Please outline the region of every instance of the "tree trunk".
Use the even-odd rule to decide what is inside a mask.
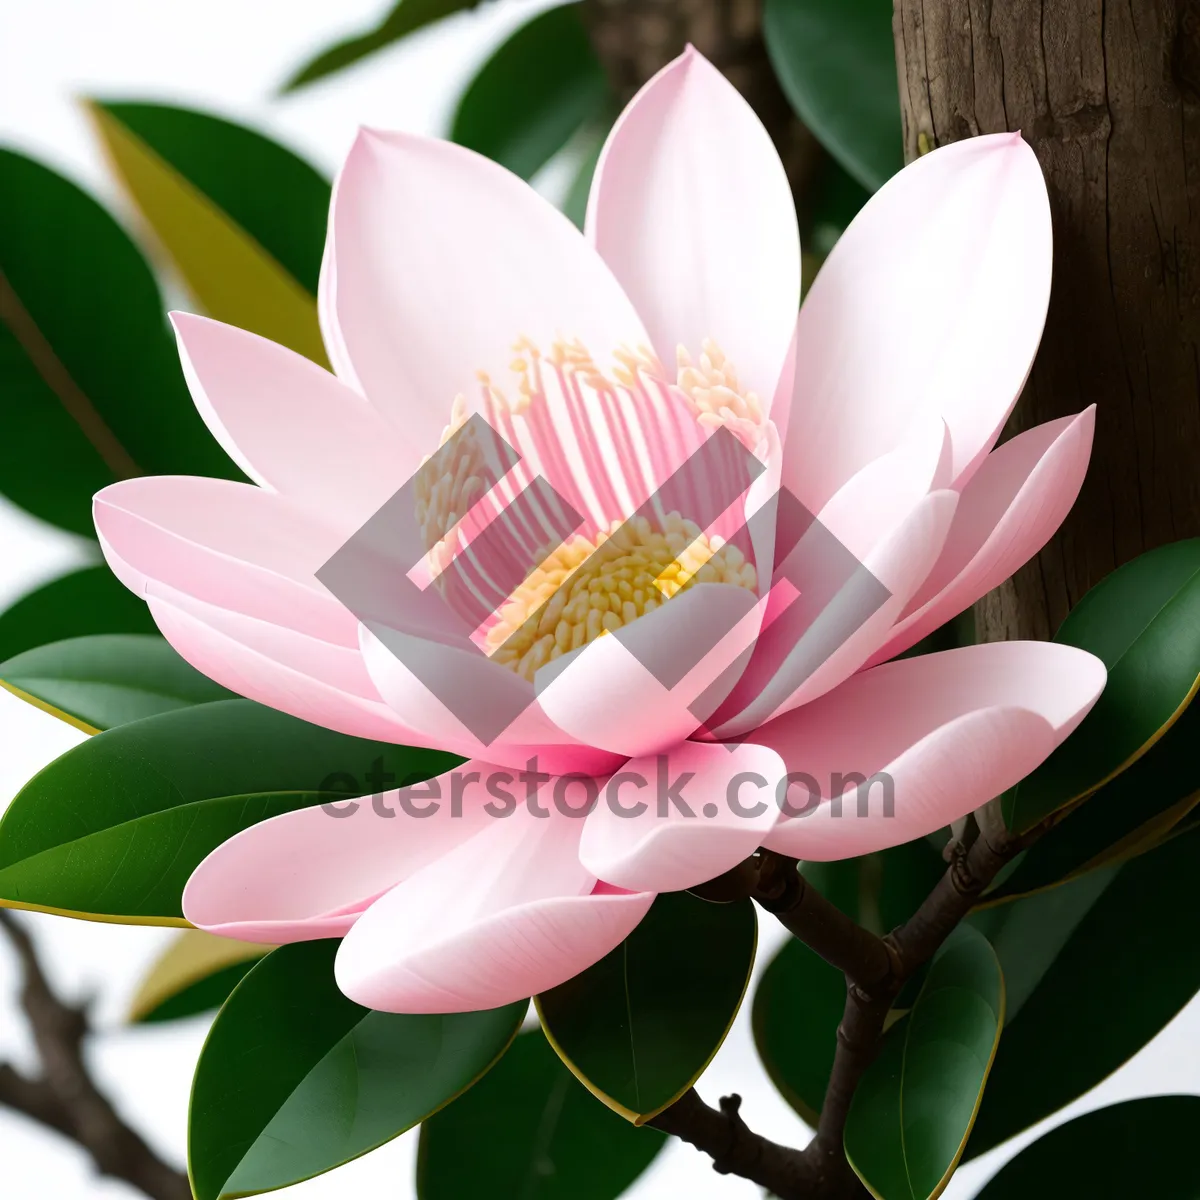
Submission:
[[[610,80],[617,102],[623,107],[649,78],[691,44],[713,62],[742,93],[762,121],[779,152],[799,205],[823,156],[819,144],[795,116],[770,67],[761,31],[762,0],[584,0],[582,10],[594,48]]]
[[[907,155],[975,134],[1020,129],[1036,152],[1049,186],[1055,237],[1054,283],[1047,324],[1035,366],[1007,433],[1098,404],[1095,450],[1081,498],[1059,534],[1037,558],[976,608],[982,637],[1048,637],[1086,590],[1119,564],[1162,543],[1200,533],[1200,0],[895,0],[894,26]]]

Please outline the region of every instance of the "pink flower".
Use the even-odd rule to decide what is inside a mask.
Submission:
[[[1065,645],[1009,642],[886,662],[1008,577],[1047,541],[1074,502],[1090,456],[1094,410],[1034,428],[992,450],[1034,359],[1051,288],[1051,220],[1035,156],[1016,134],[976,138],[934,151],[905,169],[872,199],[829,256],[799,314],[800,254],[790,190],[767,135],[742,99],[703,58],[690,50],[643,88],[612,131],[593,185],[586,237],[504,169],[446,142],[364,130],[336,185],[319,304],[334,374],[248,333],[191,315],[174,317],[191,389],[209,428],[258,486],[189,477],[131,479],[97,495],[94,519],[111,569],[147,601],[164,636],[193,665],[237,692],[310,721],[364,737],[448,749],[475,760],[443,780],[436,814],[380,821],[366,802],[351,819],[310,808],[255,825],[216,849],[193,874],[183,901],[189,921],[218,933],[271,943],[343,935],[336,975],[349,997],[381,1010],[450,1012],[499,1005],[563,982],[621,943],[660,891],[692,887],[731,868],[761,845],[807,860],[854,856],[927,834],[974,809],[1027,774],[1079,723],[1104,685],[1101,662]],[[402,630],[435,671],[487,704],[520,700],[521,716],[487,744],[314,577],[470,412],[482,413],[521,455],[518,481],[542,477],[585,518],[577,538],[541,566],[478,633],[491,658]],[[753,453],[763,475],[700,538],[676,516],[626,531],[621,557],[588,568],[582,601],[554,591],[558,582],[719,428]],[[782,485],[881,583],[877,600],[830,636],[834,604],[813,619],[822,581],[798,565],[799,585],[771,590],[775,527],[759,520],[748,539],[723,542]],[[431,548],[475,502],[464,475],[448,467],[421,495]],[[891,815],[873,798],[866,816],[832,801],[850,773],[886,772],[895,788]],[[817,781],[822,798],[806,816],[782,814],[776,798],[803,776]],[[695,668],[667,687],[642,659],[673,652]],[[661,773],[678,781],[693,818],[653,799]],[[430,805],[425,785],[383,798],[395,810]],[[590,787],[605,797],[583,821],[559,811],[587,800]],[[483,808],[508,792],[516,811],[498,820]],[[534,629],[524,623],[549,598],[555,620]],[[709,654],[693,649],[734,625]]]

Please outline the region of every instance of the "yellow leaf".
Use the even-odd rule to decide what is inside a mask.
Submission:
[[[225,968],[262,957],[268,948],[263,946],[220,937],[193,929],[188,929],[178,935],[145,977],[131,1003],[128,1018],[131,1023],[139,1021],[166,1001],[196,983]]]
[[[313,296],[249,234],[163,158],[100,105],[86,105],[112,167],[145,222],[199,304],[211,317],[252,331],[288,347],[323,365],[327,365]]]

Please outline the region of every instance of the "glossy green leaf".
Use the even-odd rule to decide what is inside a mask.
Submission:
[[[797,939],[789,939],[767,967],[755,991],[752,1013],[753,1034],[760,1058],[777,1089],[805,1121],[814,1127],[823,1103],[836,1049],[836,1029],[842,1018],[846,995],[845,977]],[[804,865],[805,878],[843,911],[879,934],[888,931],[912,914],[946,869],[939,854],[922,839],[862,858]],[[801,1009],[805,1019],[795,1019]]]
[[[0,491],[32,514],[70,531],[92,536],[91,498],[102,486],[143,472],[236,476],[237,472],[205,428],[188,395],[154,276],[127,234],[95,200],[55,172],[15,152],[0,149],[0,194],[3,198],[3,219],[0,223],[0,389],[4,396],[4,425],[0,443]]]
[[[259,334],[324,364],[326,360],[317,318],[315,297],[331,194],[330,184],[307,162],[259,133],[208,114],[155,104],[92,102],[91,113],[109,159],[132,200],[197,301],[210,316]]]
[[[831,156],[822,162],[818,175],[809,193],[802,202],[802,209],[807,206],[807,237],[802,239],[805,250],[823,261],[858,212],[870,197],[870,193]],[[930,638],[953,625],[953,621],[929,636]],[[973,634],[973,615],[967,610],[971,621]],[[951,644],[961,644],[957,638]]]
[[[268,952],[269,947],[214,935],[193,928],[179,932],[143,978],[130,1004],[128,1020],[132,1023],[160,1023],[214,1010],[222,1004],[239,981]]]
[[[1062,1107],[1103,1080],[1152,1039],[1200,989],[1200,923],[1195,920],[1195,865],[1200,848],[1200,831],[1192,831],[1118,867],[1102,869],[1056,889],[991,910],[1001,925],[987,929],[1008,976],[1024,974],[1015,1014],[1006,1028],[967,1154],[976,1156]]]
[[[890,0],[765,0],[763,31],[772,65],[795,111],[823,145],[862,186],[873,192],[903,166],[903,139]]]
[[[537,1030],[521,1033],[503,1059],[482,1081],[453,1104],[423,1123],[417,1167],[417,1200],[463,1200],[468,1197],[518,1198],[522,1200],[616,1200],[647,1167],[664,1144],[665,1135],[650,1127],[635,1128],[597,1102],[569,1073]]]
[[[1053,1129],[1012,1158],[977,1195],[975,1200],[1037,1200],[1041,1197],[1085,1197],[1089,1200],[1141,1198],[1156,1200],[1194,1200],[1200,1193],[1200,1163],[1195,1152],[1195,1133],[1200,1124],[1200,1096],[1168,1095],[1135,1099],[1089,1112]]]
[[[376,27],[332,45],[296,71],[283,86],[282,92],[292,91],[346,68],[387,47],[416,31],[456,13],[477,6],[482,0],[400,0]]]
[[[687,893],[665,893],[657,898],[647,916],[621,946],[575,978],[535,998],[547,1038],[572,1072],[601,1100],[630,1121],[640,1125],[670,1105],[694,1084],[722,1043],[740,1006],[753,967],[757,929],[752,903],[710,904]]]
[[[216,846],[244,828],[282,812],[425,779],[460,761],[444,753],[371,742],[322,729],[245,700],[228,700],[165,713],[100,733],[49,764],[20,791],[0,821],[0,905],[41,909],[97,919],[152,924],[184,924],[180,904],[183,887],[195,866]]]
[[[846,1123],[844,1145],[851,1166],[873,1196],[886,1200],[931,1200],[942,1193],[960,1158],[975,1117],[1004,1023],[1004,980],[996,955],[986,938],[969,926],[961,926],[953,932],[932,960],[925,982],[909,1014],[891,1028],[855,1092]]]
[[[142,634],[112,634],[68,639],[31,649],[0,664],[0,685],[87,732],[96,732],[172,710],[215,701],[235,699],[234,694],[205,677],[183,660],[161,636]]]
[[[37,646],[79,636],[114,633],[156,633],[156,627],[145,602],[122,585],[104,564],[70,572],[27,593],[0,614],[0,662]]]
[[[563,148],[577,131],[604,110],[609,94],[607,78],[595,55],[575,4],[569,4],[543,12],[515,32],[486,62],[468,86],[456,108],[450,139],[492,158],[527,180]]]
[[[1155,745],[1129,769],[1121,773],[1076,807],[1030,846],[1011,875],[987,898],[992,901],[1028,894],[1060,883],[1068,878],[1146,850],[1186,816],[1200,799],[1200,704],[1193,702]]]
[[[1136,761],[1181,714],[1200,684],[1200,538],[1163,545],[1120,567],[1088,592],[1065,620],[1053,640],[1086,649],[1103,660],[1109,672],[1105,691],[1076,731],[1030,775],[1005,797],[1004,812],[1009,827],[1022,832],[1090,793]]]
[[[338,942],[328,940],[284,946],[264,958],[237,986],[217,1016],[201,1054],[193,1082],[188,1129],[189,1172],[196,1200],[249,1195],[286,1186],[322,1173],[363,1154],[409,1129],[465,1091],[500,1059],[520,1026],[527,1003],[474,1013],[415,1015],[374,1012],[352,1003],[336,988],[333,968]]]

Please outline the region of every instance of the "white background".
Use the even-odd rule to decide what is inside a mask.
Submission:
[[[175,101],[223,113],[266,130],[332,173],[359,123],[437,134],[445,131],[458,90],[498,40],[541,4],[538,0],[500,0],[414,37],[343,76],[282,101],[272,93],[295,66],[336,38],[375,21],[389,0],[205,0],[202,4],[157,0],[0,0],[0,141],[38,157],[119,205],[76,102],[83,95]],[[171,935],[159,930],[100,925],[31,914],[28,918],[55,981],[69,994],[93,996],[101,1032],[92,1049],[95,1070],[122,1110],[164,1156],[182,1165],[189,1080],[207,1025],[201,1019],[145,1030],[125,1029],[121,1018],[140,975]],[[84,1154],[56,1135],[0,1109],[0,1193],[12,1200],[131,1198],[138,1194],[122,1184],[98,1179]],[[1200,1006],[1194,1003],[1157,1040],[1105,1083],[1065,1111],[1071,1114],[1135,1095],[1200,1089]],[[771,1089],[752,1049],[747,1009],[700,1086],[707,1099],[738,1090],[751,1125],[774,1139],[800,1145],[810,1134]],[[89,546],[32,520],[0,500],[0,609],[32,586],[87,558]],[[83,736],[0,690],[0,809],[35,771]],[[358,1200],[406,1200],[413,1195],[414,1133],[336,1172],[279,1194],[300,1200],[354,1196]],[[628,1195],[635,1200],[687,1196],[691,1200],[750,1200],[759,1190],[744,1181],[714,1175],[702,1155],[673,1143]],[[31,1051],[14,1003],[15,971],[4,947],[0,946],[0,1056],[30,1067]],[[1029,1135],[960,1170],[946,1196],[967,1198]],[[766,926],[759,967],[781,939]],[[805,1020],[803,996],[796,998],[796,1021]]]

